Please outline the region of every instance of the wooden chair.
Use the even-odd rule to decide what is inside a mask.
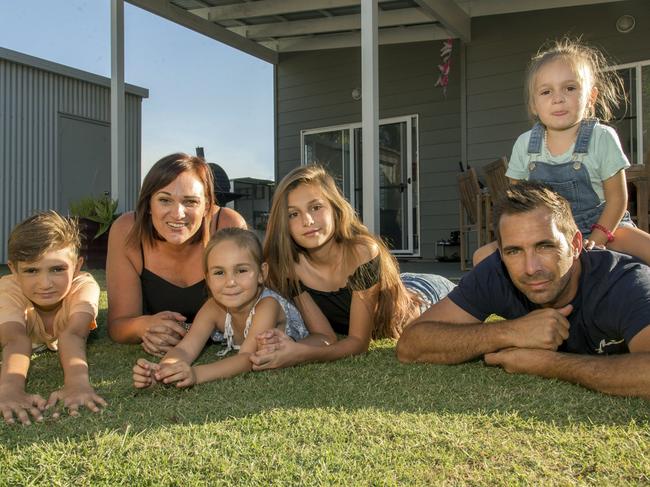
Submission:
[[[647,233],[649,229],[649,200],[650,170],[650,165],[635,164],[626,169],[626,176],[627,182],[635,186],[636,190],[636,215],[632,215],[636,221],[638,227]]]
[[[471,232],[476,232],[477,247],[481,247],[485,243],[485,234],[484,230],[485,220],[484,205],[487,196],[481,191],[476,173],[472,167],[466,171],[458,174],[457,178],[459,189],[459,220],[460,242],[460,255],[461,271],[468,270],[467,261],[471,259],[468,246],[469,242],[468,237]]]
[[[504,193],[510,183],[506,175],[508,159],[504,156],[483,166],[483,172],[488,190],[488,197],[485,202],[486,228],[485,226],[486,243],[495,239],[495,234],[492,225],[492,203],[499,195]]]

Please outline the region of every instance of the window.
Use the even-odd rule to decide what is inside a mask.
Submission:
[[[379,193],[380,215],[380,234],[393,253],[404,255],[419,255],[419,207],[418,184],[418,117],[413,115],[383,120],[379,121],[379,156],[380,182]],[[326,166],[339,185],[344,194],[360,215],[362,214],[362,133],[361,123],[301,131],[302,164],[317,163]]]
[[[622,104],[614,114],[615,118],[612,124],[617,130],[624,151],[632,164],[650,163],[650,138],[648,134],[648,127],[650,123],[650,60],[613,67],[623,79],[628,100],[628,104]]]

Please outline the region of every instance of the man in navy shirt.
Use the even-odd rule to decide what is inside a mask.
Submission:
[[[583,250],[583,237],[575,225],[568,202],[545,186],[538,183],[522,182],[512,187],[495,206],[495,222],[499,250],[475,267],[446,298],[434,305],[404,331],[397,345],[397,356],[401,362],[461,363],[483,356],[487,364],[500,366],[509,372],[530,374],[565,380],[610,394],[650,398],[650,268],[634,258],[605,250]],[[483,323],[490,314],[499,315],[504,321]]]

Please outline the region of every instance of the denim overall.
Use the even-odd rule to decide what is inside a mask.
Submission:
[[[552,164],[535,160],[541,154],[545,129],[539,122],[535,124],[532,130],[528,146],[529,162],[529,180],[545,183],[569,202],[576,224],[584,237],[591,233],[591,226],[598,221],[605,207],[592,187],[588,170],[582,162],[587,152],[593,129],[597,121],[593,119],[585,119],[580,124],[573,154],[569,163]]]

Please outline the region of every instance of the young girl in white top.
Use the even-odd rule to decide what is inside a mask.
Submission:
[[[200,309],[193,324],[181,342],[168,352],[158,365],[144,359],[139,359],[133,369],[134,387],[145,388],[157,382],[184,387],[237,375],[251,370],[252,366],[249,356],[256,351],[257,345],[255,337],[266,330],[278,327],[294,339],[304,338],[308,334],[300,314],[294,306],[275,292],[264,286],[268,266],[262,262],[262,247],[254,233],[238,228],[227,228],[217,232],[207,245],[204,256],[204,271],[207,285],[211,296]],[[208,364],[192,366],[192,362],[196,359],[210,337],[214,339],[225,339],[227,348],[218,354],[222,357],[232,349],[239,353]]]
[[[615,130],[607,125],[599,124],[599,120],[609,121],[612,117],[612,110],[624,96],[622,81],[615,71],[605,71],[607,64],[603,55],[597,50],[578,41],[565,39],[555,42],[550,49],[542,50],[532,59],[528,69],[525,87],[529,113],[535,121],[533,128],[520,136],[514,146],[506,174],[514,184],[519,180],[535,180],[545,183],[570,202],[575,221],[585,240],[585,247],[605,246],[609,249],[633,255],[650,264],[650,236],[634,226],[627,211],[627,194],[625,168],[630,165],[623,151]],[[478,250],[478,259],[486,253]]]

